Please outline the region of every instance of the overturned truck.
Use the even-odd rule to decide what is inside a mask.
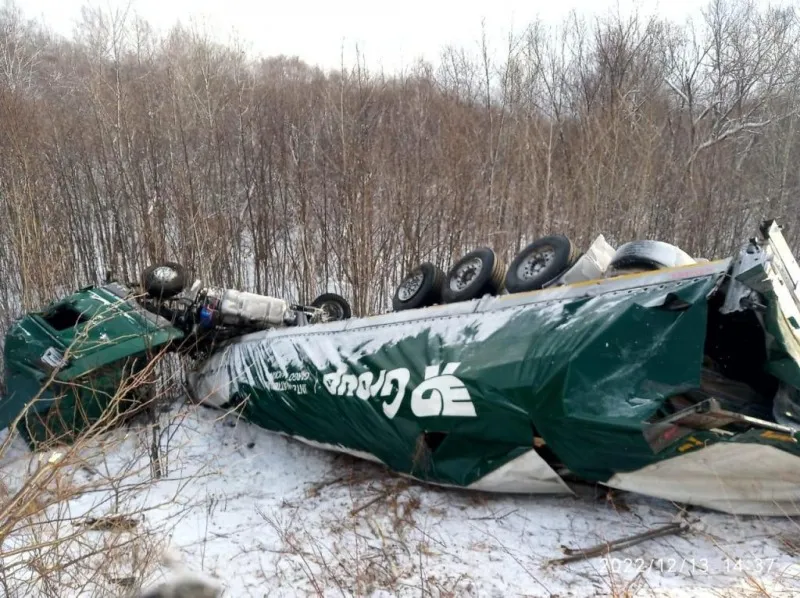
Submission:
[[[614,249],[600,235],[582,255],[564,236],[544,237],[525,247],[505,269],[491,249],[482,248],[464,256],[446,274],[428,262],[407,275],[396,290],[392,313],[352,318],[345,298],[327,293],[306,307],[275,298],[196,284],[185,290],[185,273],[179,264],[156,265],[145,273],[141,289],[116,283],[84,289],[14,323],[5,343],[7,397],[0,406],[0,427],[13,423],[32,444],[85,428],[112,402],[123,375],[141,370],[157,354],[177,351],[193,358],[186,384],[193,402],[224,410],[234,409],[259,426],[321,448],[350,453],[428,483],[492,492],[571,494],[570,477],[647,495],[738,514],[793,515],[800,513],[800,294],[800,269],[776,222],[768,221],[761,226],[761,238],[748,240],[732,257],[713,261],[695,259],[669,244],[639,240]],[[132,392],[125,394],[133,409],[141,399]]]

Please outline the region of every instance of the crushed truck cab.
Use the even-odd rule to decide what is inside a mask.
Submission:
[[[18,428],[30,443],[56,438],[67,443],[98,420],[127,381],[145,368],[158,352],[167,349],[170,344],[183,338],[184,334],[164,318],[145,309],[130,297],[129,290],[118,284],[87,287],[37,312],[30,312],[12,325],[6,336],[4,349],[6,397],[0,403],[0,427],[10,424],[26,406],[31,405]],[[125,401],[136,402],[139,396],[129,396]]]

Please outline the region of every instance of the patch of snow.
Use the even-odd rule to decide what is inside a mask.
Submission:
[[[209,409],[188,406],[187,411],[162,415],[163,436],[169,440],[166,478],[149,482],[145,441],[148,433],[118,430],[110,434],[101,451],[85,453],[95,470],[133,471],[126,483],[148,482],[119,507],[121,513],[145,507],[145,525],[164,534],[187,568],[214,576],[222,582],[228,596],[406,596],[435,595],[480,596],[576,596],[619,595],[688,597],[757,595],[757,582],[771,595],[796,595],[800,588],[798,566],[786,543],[800,544],[800,529],[792,519],[732,516],[698,509],[689,511],[698,521],[687,535],[661,537],[602,557],[564,565],[548,565],[547,561],[564,556],[562,547],[581,548],[636,534],[673,521],[679,507],[668,502],[622,493],[610,500],[602,488],[573,484],[575,496],[505,496],[427,486],[388,473],[378,465],[319,450]],[[31,458],[19,441],[9,449],[0,464],[4,482],[12,491],[19,484]],[[69,500],[70,516],[107,513],[113,489],[97,489]],[[181,418],[171,426],[167,418]]]

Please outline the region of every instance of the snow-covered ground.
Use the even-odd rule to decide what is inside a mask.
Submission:
[[[96,489],[70,499],[67,512],[74,523],[82,514],[101,515],[110,511],[113,496],[120,497],[119,514],[144,509],[142,526],[166,538],[188,567],[219,577],[229,596],[503,596],[791,596],[800,594],[800,525],[795,519],[738,517],[694,509],[687,514],[697,520],[686,534],[665,536],[604,556],[568,564],[547,564],[565,555],[562,547],[581,548],[639,533],[672,522],[681,509],[675,504],[628,494],[607,495],[603,488],[576,484],[577,498],[491,495],[425,486],[390,474],[374,464],[308,447],[212,410],[184,406],[164,415],[163,448],[167,448],[166,477],[130,492]],[[126,470],[126,488],[150,476],[144,435],[117,430],[75,475],[75,487]],[[29,453],[18,439],[0,462],[3,483],[12,491],[19,486]]]

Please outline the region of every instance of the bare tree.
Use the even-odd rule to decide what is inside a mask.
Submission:
[[[638,237],[660,237],[706,257],[724,252],[759,218],[776,215],[791,226],[800,220],[791,200],[796,186],[797,41],[800,30],[794,9],[760,9],[746,0],[711,0],[701,21],[679,25],[652,18],[611,16],[591,22],[573,14],[558,28],[535,22],[510,37],[499,57],[482,37],[474,48],[445,48],[437,66],[421,62],[396,75],[369,72],[362,56],[329,74],[286,55],[253,61],[239,41],[221,45],[198,28],[175,27],[162,37],[128,13],[86,10],[73,40],[58,39],[7,3],[0,13],[0,104],[4,135],[0,136],[0,323],[78,285],[95,282],[109,269],[129,280],[154,260],[177,259],[205,280],[306,301],[326,289],[348,295],[358,315],[386,309],[400,276],[425,259],[446,268],[475,245],[491,245],[506,259],[535,236],[562,231],[584,246],[600,231],[615,243]]]

